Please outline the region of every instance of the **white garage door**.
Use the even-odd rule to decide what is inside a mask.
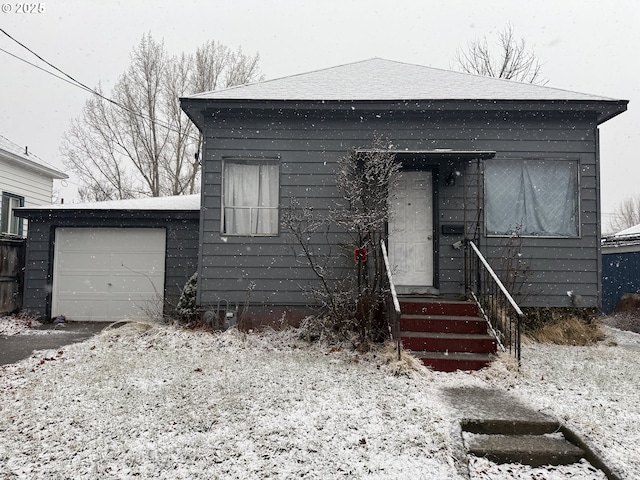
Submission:
[[[160,308],[163,303],[166,235],[164,229],[56,228],[55,236],[52,305],[52,316],[64,315],[68,320],[85,321],[114,321],[144,317],[146,312]]]

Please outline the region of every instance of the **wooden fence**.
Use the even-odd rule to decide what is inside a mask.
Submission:
[[[0,235],[0,314],[10,313],[19,310],[22,305],[22,292],[23,286],[24,264],[25,240],[20,238],[5,236]]]

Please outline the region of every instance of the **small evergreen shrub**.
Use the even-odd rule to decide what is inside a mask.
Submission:
[[[176,310],[180,322],[189,323],[197,319],[196,297],[198,276],[196,271],[187,282],[184,287],[177,305]]]

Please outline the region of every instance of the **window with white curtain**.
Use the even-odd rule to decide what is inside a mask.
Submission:
[[[266,235],[277,235],[279,219],[279,163],[274,161],[225,160],[223,170],[223,233],[230,235],[245,235],[249,236]]]
[[[516,232],[522,235],[572,237],[579,235],[579,199],[578,162],[565,160],[490,160],[485,163],[485,196],[486,230],[488,235],[509,235]]]

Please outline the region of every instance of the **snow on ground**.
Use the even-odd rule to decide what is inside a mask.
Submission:
[[[534,408],[556,418],[582,436],[609,466],[618,469],[621,478],[640,478],[640,410],[638,391],[640,384],[640,334],[604,327],[609,338],[596,346],[580,347],[535,344],[523,345],[521,372],[516,375],[504,368],[504,363],[497,363],[491,368],[478,373],[479,377],[493,385],[509,391]]]
[[[471,456],[469,460],[472,480],[494,480],[498,479],[511,480],[563,480],[567,479],[576,480],[606,480],[605,474],[592,466],[589,462],[584,459],[578,463],[573,465],[546,466],[544,467],[525,467],[521,465],[503,464],[497,464],[486,459]]]
[[[9,316],[0,316],[0,335],[8,336],[11,335],[40,335],[45,334],[58,333],[60,330],[52,329],[40,329],[43,325],[35,319],[27,318],[29,317],[7,315]]]
[[[636,393],[640,380],[640,357],[632,344],[640,345],[640,337],[611,333],[626,338],[624,347],[609,342],[593,347],[523,346],[523,369],[518,373],[510,361],[499,361],[481,372],[446,374],[411,369],[390,360],[383,352],[361,356],[335,348],[308,346],[289,332],[244,335],[234,330],[219,334],[185,331],[166,326],[136,324],[106,331],[88,341],[56,351],[40,352],[17,364],[0,367],[0,478],[41,478],[370,478],[463,479],[453,460],[456,452],[451,425],[458,418],[441,397],[440,389],[469,385],[502,388],[580,432],[626,478],[640,478],[640,457],[637,428],[640,416]],[[593,472],[587,464],[551,469],[531,469],[517,465],[501,466],[473,458],[471,468],[473,478],[602,479],[602,472]]]
[[[339,351],[325,354],[289,338],[279,342],[274,334],[267,338],[230,332],[220,335],[181,331],[157,326],[138,334],[116,330],[106,331],[90,341],[68,347],[55,360],[42,360],[48,353],[8,366],[0,376],[2,414],[0,420],[0,477],[26,478],[220,478],[458,478],[451,462],[446,433],[449,427],[420,384],[408,377],[391,376],[386,365],[375,366]]]

